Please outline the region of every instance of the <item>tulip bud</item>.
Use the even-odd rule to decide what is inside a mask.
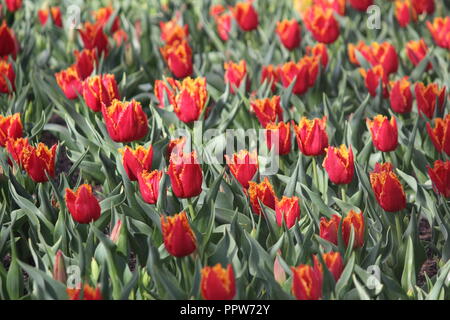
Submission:
[[[120,99],[119,95],[116,81],[113,74],[106,74],[104,75],[99,75],[93,76],[87,79],[83,83],[83,96],[86,103],[89,108],[95,112],[101,111],[101,107],[102,103],[109,106],[114,99]]]
[[[228,264],[226,269],[222,268],[222,267],[219,263],[212,267],[204,267],[201,271],[201,284],[200,284],[202,296],[205,300],[232,300],[236,294],[235,282],[235,278],[232,266]]]
[[[196,250],[196,238],[190,226],[185,212],[184,211],[180,213],[173,216],[165,217],[161,216],[161,226],[166,250],[173,256],[178,257],[182,257],[186,256],[190,254]]]
[[[330,252],[322,254],[322,257],[327,267],[327,268],[332,274],[336,282],[338,281],[344,269],[344,265],[342,257],[340,253],[338,252]]]
[[[193,71],[192,52],[191,48],[186,40],[182,40],[170,44],[166,44],[163,48],[160,48],[160,51],[169,68],[173,75],[177,78],[183,78],[192,75]]]
[[[343,220],[342,225],[342,233],[343,239],[347,247],[349,243],[352,227],[354,230],[354,241],[353,248],[361,248],[364,244],[364,220],[362,212],[358,213],[352,210],[347,214]]]
[[[35,147],[29,145],[21,152],[19,162],[34,182],[44,182],[48,181],[47,174],[51,177],[55,177],[55,160],[57,144],[53,145],[50,150],[44,143],[40,143]]]
[[[105,33],[104,33],[102,25],[97,23],[93,24],[89,22],[85,22],[85,23],[82,29],[79,29],[79,33],[83,42],[85,49],[96,49],[97,53],[99,56],[103,54],[106,56],[108,55],[108,39]]]
[[[306,55],[309,56],[314,57],[318,57],[320,60],[322,66],[322,70],[326,68],[328,64],[328,52],[327,47],[325,44],[321,43],[317,43],[315,46],[311,47],[312,46],[307,46],[306,49]]]
[[[298,23],[295,19],[289,20],[284,20],[277,23],[276,31],[280,40],[286,49],[292,50],[300,45],[301,37],[301,31],[300,27]]]
[[[7,58],[7,56],[11,55],[13,59],[15,59],[18,51],[18,44],[15,36],[12,30],[7,26],[6,21],[7,20],[3,20],[2,24],[0,26],[0,43],[2,44],[0,47],[0,58]]]
[[[22,154],[24,150],[28,150],[29,146],[28,138],[18,138],[16,139],[10,139],[6,140],[6,147],[9,153],[14,160],[17,164],[22,165],[21,160],[22,162]]]
[[[131,181],[137,181],[139,173],[143,170],[150,170],[152,166],[153,154],[153,147],[150,145],[147,149],[143,146],[139,146],[134,150],[127,146],[123,149],[119,149],[119,151],[122,155],[122,162],[125,170],[128,176]]]
[[[353,153],[351,147],[348,150],[345,145],[341,145],[339,148],[331,147],[326,148],[326,155],[322,165],[325,169],[328,174],[330,181],[336,184],[348,184],[352,181],[354,174],[354,164]]]
[[[262,127],[266,127],[269,123],[283,120],[283,112],[280,103],[280,96],[273,96],[272,98],[256,99],[251,102],[251,107],[253,111],[256,115]]]
[[[206,102],[208,98],[208,93],[206,87],[206,78],[200,78],[192,79],[188,77],[181,82],[179,90],[175,97],[173,107],[174,107],[174,111],[178,118],[185,123],[189,123],[198,120],[202,112],[206,105]]]
[[[184,136],[177,139],[173,139],[169,141],[169,143],[167,147],[167,155],[169,158],[170,160],[170,156],[174,153],[178,154],[183,152],[186,142],[186,136],[185,138]]]
[[[171,44],[180,41],[186,40],[189,35],[188,25],[181,26],[178,22],[178,17],[174,17],[172,20],[165,22],[160,22],[161,38],[166,44]]]
[[[119,240],[120,233],[122,228],[122,221],[119,219],[116,223],[112,231],[111,230],[110,239],[111,241],[117,244]]]
[[[273,141],[277,136],[278,138],[278,155],[285,155],[291,152],[291,138],[290,123],[280,122],[276,124],[274,123],[270,123],[266,125],[266,139],[267,145],[269,150],[271,150],[277,142],[277,141]]]
[[[67,99],[71,100],[76,99],[78,95],[82,95],[82,81],[79,76],[75,68],[74,67],[70,67],[67,69],[59,72],[55,74],[56,80],[58,85],[61,89],[65,95]]]
[[[413,6],[415,11],[420,15],[420,14],[425,13],[429,14],[433,14],[435,10],[435,5],[434,0],[411,0]]]
[[[437,46],[450,50],[450,39],[448,36],[450,33],[450,17],[448,16],[446,17],[435,17],[433,21],[434,22],[426,21],[427,27],[431,34]]]
[[[217,27],[217,31],[219,36],[223,41],[227,41],[229,38],[229,34],[231,30],[232,16],[231,14],[227,13],[217,16],[215,19]]]
[[[426,123],[427,131],[432,142],[438,152],[445,152],[450,157],[450,115],[447,115],[444,119],[438,118],[434,119],[435,126],[433,129],[429,123]]]
[[[66,193],[65,198],[67,207],[74,220],[82,224],[87,224],[92,221],[96,221],[100,216],[101,210],[99,202],[92,192],[92,186],[84,184],[78,188],[76,192],[66,187]]]
[[[246,63],[243,59],[239,63],[229,62],[224,63],[225,74],[224,75],[225,83],[229,83],[230,87],[230,91],[233,95],[240,86],[241,84],[247,74]],[[247,78],[246,88],[248,92],[250,82]]]
[[[433,183],[434,190],[446,198],[450,198],[450,161],[446,161],[444,162],[440,160],[435,160],[433,168],[428,166],[427,165],[428,170],[428,174],[430,178]]]
[[[197,196],[202,192],[202,184],[203,176],[201,167],[197,161],[197,157],[195,152],[187,153],[180,152],[171,154],[168,172],[171,182],[173,194],[178,198],[189,198]]]
[[[93,12],[94,19],[96,23],[97,24],[103,27],[105,27],[109,21],[114,12],[114,9],[110,6],[106,7],[103,7]],[[115,33],[120,27],[120,21],[119,16],[116,16],[112,24],[110,32]]]
[[[258,20],[258,14],[250,2],[238,2],[232,10],[233,15],[237,22],[240,28],[244,31],[251,31],[257,28],[259,23]]]
[[[378,65],[367,71],[364,69],[359,69],[360,73],[363,77],[365,81],[365,85],[369,92],[371,96],[376,97],[377,95],[377,90],[381,81],[382,95],[385,98],[387,98],[389,94],[387,88],[387,84],[389,83],[387,75],[384,71],[383,67],[380,65]]]
[[[403,0],[401,1],[395,1],[395,16],[400,26],[401,27],[405,27],[412,21],[417,21],[417,14],[415,10],[414,10],[410,1],[411,0]]]
[[[356,56],[356,51],[357,49],[368,63],[373,67],[381,65],[383,70],[386,77],[387,78],[389,74],[397,72],[398,66],[398,58],[397,53],[394,46],[387,42],[381,43],[373,42],[370,46],[365,44],[362,40],[357,45],[351,44],[348,45],[348,53],[350,61],[355,65],[359,66],[360,64]]]
[[[85,284],[83,290],[81,289],[66,289],[69,299],[70,300],[103,300],[100,289],[99,287],[95,288],[90,287],[88,284]]]
[[[250,152],[246,150],[242,150],[237,153],[233,153],[232,157],[225,156],[227,164],[230,169],[230,171],[243,188],[247,189],[249,186],[249,181],[252,180],[258,170],[258,158],[256,150]]]
[[[53,269],[53,279],[61,282],[65,284],[66,284],[67,279],[67,275],[66,273],[64,259],[63,254],[61,250],[58,250],[55,256],[54,264]]]
[[[381,164],[377,163],[374,171],[370,175],[370,181],[377,200],[380,206],[387,212],[394,212],[402,210],[406,207],[406,198],[403,187],[394,171],[391,163],[387,162],[388,163]]]
[[[417,41],[410,40],[406,45],[406,53],[411,62],[414,66],[416,66],[424,59],[427,54],[428,50],[428,48],[423,39],[421,39]],[[428,62],[427,69],[428,70],[432,69],[432,64]]]
[[[295,296],[298,300],[319,300],[322,296],[322,290],[323,276],[320,268],[312,267],[308,265],[300,265],[300,266],[291,268],[293,275],[292,291]]]
[[[395,117],[391,117],[390,121],[386,116],[380,115],[376,115],[373,120],[367,119],[366,122],[372,136],[372,140],[374,144],[377,149],[383,152],[388,152],[392,151],[396,149],[398,144],[398,131],[396,122]]]
[[[276,256],[274,263],[274,268],[273,266],[274,272],[274,277],[277,282],[281,285],[286,281],[286,274],[284,270],[281,265],[279,260],[280,255],[279,252]]]
[[[165,78],[165,80],[156,80],[155,82],[154,89],[154,93],[158,100],[160,104],[159,107],[162,108],[166,107],[164,99],[165,99],[165,93],[167,96],[169,104],[174,105],[176,89],[179,89],[180,85],[180,83],[174,79],[172,78]]]
[[[336,245],[338,245],[338,233],[341,217],[335,214],[334,213],[328,221],[324,216],[320,220],[320,237]]]
[[[23,133],[23,128],[22,123],[20,117],[20,113],[16,113],[12,115],[4,117],[0,114],[0,146],[5,148],[7,140],[11,139],[14,140],[22,137]]]
[[[307,156],[315,156],[323,154],[325,151],[325,149],[328,145],[328,136],[326,130],[326,118],[325,115],[322,119],[318,118],[314,118],[313,120],[310,120],[305,117],[302,117],[298,126],[293,124],[299,148],[302,153]]]
[[[359,11],[363,11],[365,12],[369,6],[373,5],[374,0],[349,0],[351,6],[355,9]]]
[[[284,219],[286,225],[288,229],[295,225],[296,221],[300,219],[300,212],[299,201],[298,197],[294,196],[290,198],[283,196],[281,200],[276,199],[275,210],[276,214],[276,218],[277,224],[281,227]]]
[[[142,139],[147,135],[148,129],[148,120],[146,115],[142,108],[141,104],[134,99],[129,102],[122,102],[114,98],[110,106],[102,105],[102,113],[105,120],[107,130],[112,140],[116,142],[129,142]]]
[[[22,0],[5,0],[6,6],[9,12],[14,12],[18,10],[22,7]]]
[[[436,107],[442,111],[444,104],[446,92],[446,88],[444,85],[440,90],[436,83],[432,83],[426,86],[421,82],[415,83],[415,91],[418,110],[420,114],[424,114],[428,119],[432,119],[434,116]]]
[[[251,181],[249,181],[249,186],[248,193],[250,198],[250,202],[254,213],[258,215],[262,213],[259,201],[266,206],[274,210],[275,210],[276,196],[272,185],[266,176],[263,181],[264,182],[258,183]]]
[[[61,28],[63,27],[62,20],[61,11],[59,7],[52,7],[48,9],[42,9],[38,10],[38,16],[40,24],[44,26],[47,22],[50,15],[53,25],[57,26],[57,27]]]
[[[141,170],[138,174],[139,189],[141,193],[143,200],[147,203],[151,204],[155,204],[157,201],[159,193],[159,185],[163,172],[156,170],[150,172],[146,170]]]
[[[77,73],[80,80],[84,80],[90,76],[94,70],[95,66],[98,65],[98,58],[95,49],[83,49],[81,52],[76,50],[74,52],[75,57],[76,61],[72,67],[74,67]],[[106,84],[106,86],[109,91],[109,86]]]
[[[295,79],[295,83],[292,89],[292,93],[299,95],[301,95],[305,93],[309,87],[310,82],[309,79],[309,66],[303,62],[302,64],[293,62],[288,62],[281,66],[279,70],[279,75],[284,88],[288,88]]]
[[[10,93],[14,91],[15,89],[15,78],[16,76],[13,67],[12,63],[9,63],[6,59],[4,60],[0,58],[0,93]]]
[[[393,111],[398,113],[402,113],[402,114],[411,112],[412,106],[412,99],[411,86],[410,88],[411,83],[409,82],[407,77],[405,77],[400,80],[391,83],[390,100],[391,107]]]
[[[280,80],[279,72],[278,68],[273,66],[273,65],[262,66],[261,80],[261,84],[262,84],[266,81],[271,84],[271,90],[273,93],[276,89],[276,84],[281,81]]]
[[[333,15],[333,10],[329,9],[323,9],[319,6],[313,5],[307,9],[303,16],[303,20],[307,29],[311,32],[315,40],[326,44],[333,43],[339,36],[340,32],[338,23]]]

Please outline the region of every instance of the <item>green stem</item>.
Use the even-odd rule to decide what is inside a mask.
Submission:
[[[395,220],[397,235],[397,240],[399,245],[399,247],[402,242],[402,225],[400,213],[396,213],[395,216]]]
[[[318,191],[319,189],[318,176],[317,172],[316,161],[315,157],[312,158],[313,174],[313,184],[317,189]]]
[[[342,201],[346,202],[347,198],[346,193],[347,186],[345,183],[344,185],[340,185],[341,193]]]
[[[196,215],[191,198],[188,198],[187,200],[188,204],[189,212],[192,222],[195,219]]]

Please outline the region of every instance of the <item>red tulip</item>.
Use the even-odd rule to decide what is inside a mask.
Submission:
[[[191,79],[189,76],[180,83],[179,90],[176,95],[173,103],[174,111],[178,118],[185,123],[189,123],[198,120],[200,116],[206,105],[206,102],[208,98],[208,93],[206,87],[206,78],[199,78]]]
[[[120,47],[123,43],[127,43],[128,39],[128,35],[123,29],[119,29],[113,34],[113,38],[117,46]],[[128,50],[128,47],[127,48]]]
[[[380,206],[387,212],[394,212],[402,210],[406,207],[406,198],[403,187],[394,171],[391,163],[387,162],[388,163],[381,164],[377,163],[374,171],[370,175],[370,181],[375,194],[375,196]]]
[[[320,60],[321,60],[319,56],[305,56],[299,60],[298,65],[301,70],[303,66],[307,68],[308,70],[308,84],[309,88],[314,86],[318,76]]]
[[[178,17],[176,17],[171,20],[166,22],[160,22],[161,38],[166,44],[171,44],[182,41],[187,40],[189,34],[188,25],[181,26],[178,22]]]
[[[427,27],[431,34],[437,46],[450,50],[450,17],[448,16],[443,18],[441,17],[435,17],[433,21],[434,22],[426,21]]]
[[[179,154],[183,152],[186,142],[186,136],[185,138],[184,136],[177,139],[174,139],[170,140],[167,149],[167,155],[169,158],[170,160],[170,156],[174,153]]]
[[[258,170],[258,158],[256,150],[250,152],[246,150],[242,150],[237,153],[233,153],[232,157],[225,156],[227,164],[230,169],[230,171],[239,183],[246,189],[249,187],[249,181],[252,180]]]
[[[221,5],[214,5],[216,6],[212,6],[210,11],[216,23],[218,35],[223,41],[227,41],[229,38],[229,34],[231,30],[232,13],[225,13],[225,8]]]
[[[322,119],[316,118],[312,120],[307,119],[306,117],[302,117],[298,126],[294,124],[294,129],[296,136],[298,145],[300,150],[304,155],[309,156],[315,156],[323,154],[325,152],[325,148],[328,147],[328,136],[326,130],[326,118],[325,115]]]
[[[317,43],[314,47],[308,46],[307,45],[306,50],[306,55],[319,58],[322,66],[322,70],[326,68],[328,64],[328,51],[326,45],[322,43]]]
[[[93,15],[96,23],[104,28],[106,26],[114,12],[114,9],[110,6],[106,7],[103,7],[93,12]],[[110,33],[114,33],[120,29],[120,20],[118,16],[116,16],[111,26]]]
[[[28,150],[29,146],[30,146],[27,138],[19,138],[15,139],[10,139],[6,140],[6,149],[17,164],[22,165],[21,160],[22,162],[22,154],[24,150]]]
[[[367,126],[371,133],[373,143],[377,149],[383,152],[388,152],[392,151],[396,149],[398,144],[398,130],[396,121],[394,116],[389,121],[386,116],[380,115],[376,115],[373,120],[368,119],[366,120]]]
[[[0,147],[6,147],[6,142],[10,139],[14,140],[22,137],[23,133],[23,126],[20,117],[20,113],[16,113],[12,115],[4,117],[5,116],[0,115]]]
[[[271,90],[273,93],[276,89],[276,84],[280,81],[279,70],[278,68],[273,66],[273,65],[262,66],[261,80],[261,84],[262,84],[266,81],[271,84]]]
[[[276,123],[270,123],[265,127],[266,131],[266,140],[269,151],[274,147],[278,140],[278,154],[283,155],[290,153],[291,149],[291,139],[290,124],[288,121],[287,123],[283,122]],[[274,141],[273,141],[276,137],[277,134],[279,139]]]
[[[242,59],[239,63],[229,62],[225,62],[224,65],[225,72],[224,77],[225,84],[229,83],[230,87],[230,91],[233,95],[240,86],[241,84],[247,74],[246,62]],[[250,82],[247,77],[246,89],[248,90]]]
[[[435,9],[435,5],[434,0],[411,0],[413,6],[415,10],[419,15],[423,13],[432,14],[434,13]]]
[[[395,15],[400,27],[405,27],[412,21],[417,21],[417,14],[410,1],[411,0],[405,0],[401,1],[395,1]]]
[[[108,132],[112,140],[116,142],[129,142],[139,140],[145,137],[148,131],[148,120],[146,115],[142,108],[141,104],[135,100],[128,102],[122,102],[114,98],[110,106],[102,105],[102,112]]]
[[[301,31],[300,27],[298,23],[295,19],[289,20],[284,20],[277,23],[276,31],[280,40],[285,47],[289,50],[293,50],[300,45],[301,37]]]
[[[18,10],[22,7],[22,0],[5,0],[6,6],[9,12],[14,12]]]
[[[251,206],[255,214],[259,215],[262,213],[261,208],[259,204],[259,201],[266,206],[274,210],[275,210],[276,196],[273,187],[266,176],[263,181],[264,182],[258,183],[251,181],[249,181],[249,187],[248,192],[250,199]]]
[[[100,112],[101,110],[102,103],[109,106],[114,99],[120,99],[120,95],[119,95],[116,81],[114,75],[110,74],[106,74],[100,75],[93,76],[87,79],[83,82],[83,95],[85,102],[89,108],[95,112]]]
[[[428,133],[433,144],[438,152],[445,152],[450,157],[450,115],[448,113],[444,119],[438,118],[434,119],[435,126],[433,129],[429,123],[426,124]]]
[[[406,52],[408,57],[413,65],[416,66],[424,59],[428,51],[428,48],[423,39],[421,39],[417,41],[410,40],[406,45]],[[429,71],[432,67],[432,64],[428,63],[427,68]]]
[[[146,203],[153,204],[157,203],[159,192],[159,184],[163,173],[162,171],[154,170],[150,172],[146,170],[141,170],[138,174],[139,189],[143,199]]]
[[[44,182],[48,181],[46,173],[51,177],[55,177],[55,159],[57,144],[53,145],[50,150],[44,143],[40,143],[35,147],[28,145],[21,153],[19,162],[34,182]]]
[[[68,209],[74,220],[82,224],[87,224],[93,221],[98,220],[101,214],[101,210],[99,202],[92,192],[92,187],[87,184],[82,184],[75,192],[67,187],[66,189],[65,200]]]
[[[279,70],[279,75],[282,83],[285,88],[288,88],[295,79],[295,83],[291,92],[298,95],[304,94],[310,86],[309,75],[309,70],[310,66],[305,63],[299,64],[301,63],[290,62],[286,62]]]
[[[352,181],[354,174],[354,164],[353,153],[351,147],[349,149],[343,144],[338,148],[329,146],[331,147],[326,148],[326,154],[325,158],[323,162],[323,166],[328,174],[330,181],[336,184],[348,184]]]
[[[300,266],[291,268],[293,275],[292,291],[295,296],[298,300],[319,300],[322,296],[322,290],[323,276],[320,268],[314,267],[314,268],[308,265],[300,265]]]
[[[390,101],[391,107],[393,111],[402,114],[411,112],[412,108],[412,101],[411,84],[408,80],[408,76],[401,79],[390,83],[391,88],[390,95]]]
[[[123,149],[119,149],[119,151],[122,155],[122,162],[125,170],[128,176],[131,181],[137,181],[139,175],[141,171],[146,170],[150,170],[152,166],[153,154],[153,148],[151,145],[147,148],[143,147],[144,146],[139,146],[134,150],[127,146]]]
[[[158,100],[160,104],[159,107],[164,109],[165,105],[164,96],[166,93],[169,104],[174,105],[176,90],[180,88],[180,83],[176,80],[172,78],[166,78],[163,80],[156,80],[155,82],[154,89],[154,93]]]
[[[358,213],[352,210],[347,214],[343,220],[342,225],[342,233],[343,239],[347,247],[349,243],[352,227],[354,230],[354,239],[353,248],[361,248],[364,244],[364,218],[362,212]]]
[[[327,267],[327,268],[331,273],[336,282],[337,281],[338,281],[344,269],[344,265],[342,257],[340,253],[338,252],[327,252],[329,253],[324,253],[322,256],[324,262]],[[314,256],[315,265],[319,263],[318,260],[317,256]]]
[[[338,245],[338,234],[339,226],[341,219],[341,217],[335,214],[334,213],[328,221],[324,216],[320,220],[320,237],[336,245]]]
[[[262,127],[264,127],[271,122],[275,122],[283,119],[282,109],[280,103],[280,96],[273,96],[272,98],[256,99],[251,102],[251,107],[253,111],[256,115]]]
[[[436,160],[433,168],[428,166],[427,165],[428,170],[428,174],[433,184],[435,191],[440,194],[446,198],[450,198],[450,161],[446,161]]]
[[[53,25],[54,25],[60,28],[64,27],[63,26],[62,20],[61,11],[59,7],[52,7],[48,9],[40,9],[38,12],[38,17],[41,25],[45,25],[47,22],[50,15]]]
[[[316,41],[328,44],[329,43],[333,43],[339,36],[340,32],[338,23],[333,15],[333,10],[329,9],[325,9],[325,10],[318,6],[314,5],[307,9],[303,17],[303,20],[307,29],[311,32]]]
[[[98,55],[104,54],[106,57],[108,54],[108,39],[106,35],[103,30],[103,26],[97,23],[93,24],[89,22],[86,22],[83,27],[83,28],[79,30],[80,35],[82,39],[85,49],[96,49]]]
[[[275,210],[276,214],[276,218],[277,224],[281,227],[284,221],[289,230],[296,222],[296,221],[300,219],[300,212],[299,201],[298,197],[294,196],[290,198],[283,196],[281,200],[276,199]]]
[[[103,299],[101,293],[100,288],[93,288],[86,284],[85,283],[83,290],[79,289],[69,289],[71,288],[66,289],[69,299],[70,300],[101,300]]]
[[[232,10],[233,15],[237,22],[240,28],[244,31],[252,31],[258,27],[258,14],[252,5],[250,0],[247,2],[238,2]]]
[[[349,0],[351,6],[355,9],[359,11],[366,11],[369,6],[373,5],[374,1],[372,0]]]
[[[187,153],[180,152],[171,154],[168,172],[171,182],[173,194],[178,198],[189,198],[197,196],[202,192],[202,184],[203,176],[201,167],[197,161],[197,157],[195,152]]]
[[[166,250],[173,256],[178,257],[183,257],[189,255],[196,250],[196,238],[190,226],[185,211],[181,212],[181,213],[166,217],[162,216],[161,219],[161,225],[164,242]]]
[[[179,78],[183,78],[192,75],[193,71],[192,52],[191,48],[186,40],[176,41],[172,43],[166,45],[162,48],[159,49],[170,70],[175,77]]]
[[[388,82],[389,84],[388,75],[384,71],[383,67],[380,65],[378,65],[367,71],[361,68],[359,70],[365,81],[365,85],[369,92],[372,97],[377,96],[377,90],[381,82],[382,93],[382,97],[386,98],[390,95],[387,89]]]
[[[3,21],[0,27],[0,44],[1,42],[0,50],[0,58],[4,58],[10,55],[11,55],[13,59],[15,59],[18,51],[18,44],[15,36],[13,31],[7,26],[6,21]]]
[[[365,59],[372,67],[376,67],[377,65],[381,65],[387,77],[389,74],[397,72],[398,66],[398,58],[397,53],[394,46],[387,42],[381,43],[374,42],[369,46],[364,43],[365,42],[360,41],[357,45],[351,44],[348,45],[348,53],[350,61],[354,64],[359,66],[360,64],[356,56],[356,50],[358,50]]]
[[[222,268],[221,264],[217,264],[213,267],[204,267],[201,271],[201,285],[200,283],[202,297],[206,300],[232,300],[236,294],[235,282],[235,278],[232,266],[228,264],[226,269]]]
[[[84,80],[89,77],[92,73],[96,65],[98,65],[98,58],[95,50],[84,49],[80,52],[76,50],[74,53],[76,60],[75,64],[73,65],[80,79]]]
[[[420,114],[424,114],[428,119],[432,119],[434,117],[436,106],[441,110],[443,109],[445,100],[446,90],[445,86],[440,89],[436,83],[432,83],[426,86],[421,82],[417,82],[415,86],[415,92],[418,110]]]
[[[1,59],[0,57],[0,94],[3,93],[10,93],[14,91],[15,89],[15,78],[16,76],[13,67],[12,63],[9,62],[5,59]]]
[[[79,76],[75,68],[72,66],[65,70],[63,70],[55,74],[56,80],[58,85],[64,93],[67,99],[71,100],[76,99],[78,95],[82,95],[82,81]]]

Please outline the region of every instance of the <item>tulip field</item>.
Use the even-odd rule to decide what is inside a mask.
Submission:
[[[450,2],[446,0],[142,0],[131,1],[33,0],[0,0],[0,300],[450,300]]]

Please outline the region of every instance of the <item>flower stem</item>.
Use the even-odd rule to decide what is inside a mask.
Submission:
[[[345,183],[344,185],[340,185],[341,193],[341,195],[342,201],[346,202],[347,198],[346,193],[347,186]]]
[[[196,216],[195,212],[191,198],[188,198],[187,200],[188,204],[189,212],[192,222],[194,220]]]
[[[313,185],[319,190],[318,176],[317,171],[316,165],[316,161],[315,157],[312,158],[313,174]]]
[[[399,245],[399,247],[402,241],[402,224],[401,220],[400,213],[397,213],[395,216],[395,220],[397,232],[397,240]]]

